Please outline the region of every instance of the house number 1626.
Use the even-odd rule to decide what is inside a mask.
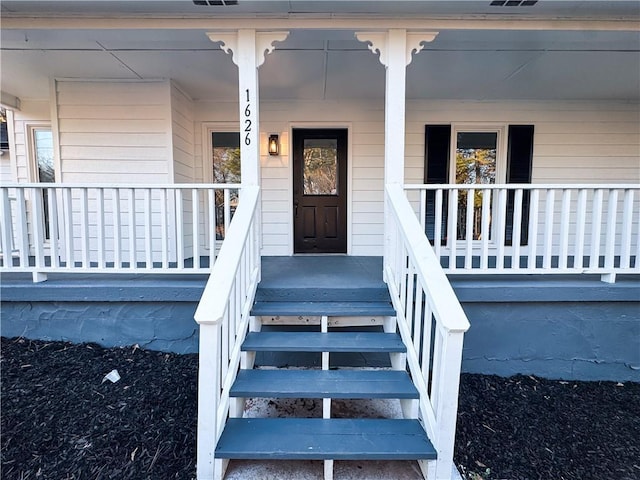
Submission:
[[[251,143],[250,135],[252,126],[252,121],[248,118],[251,114],[249,98],[249,88],[246,91],[246,106],[244,112],[246,118],[244,122],[245,124],[244,132],[246,132],[244,142],[246,145],[250,145]]]

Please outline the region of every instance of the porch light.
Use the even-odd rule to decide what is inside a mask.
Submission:
[[[268,151],[270,155],[274,156],[279,155],[280,150],[279,137],[277,134],[271,134],[273,135],[269,135],[268,146]]]

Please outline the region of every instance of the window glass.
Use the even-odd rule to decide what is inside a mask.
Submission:
[[[496,182],[497,150],[497,132],[458,132],[456,138],[456,183],[473,184],[493,184]]]
[[[237,132],[214,132],[212,135],[212,147],[213,156],[212,160],[213,174],[213,183],[240,183],[241,179],[240,168],[240,134]]]
[[[303,177],[305,195],[337,195],[338,191],[337,178],[337,139],[305,139],[303,148],[304,166]]]
[[[455,184],[496,184],[498,132],[477,132],[469,131],[467,132],[457,132],[455,156],[456,161]],[[489,212],[489,232],[482,232],[482,198],[483,194],[481,190],[474,190],[472,202],[473,212],[473,229],[472,234],[474,240],[481,240],[485,234],[491,239],[491,227],[492,211]],[[458,229],[456,237],[459,240],[467,240],[466,224],[468,197],[469,191],[458,191]]]
[[[51,130],[45,129],[36,129],[33,131],[34,151],[37,170],[37,181],[43,183],[51,183],[55,182],[53,154],[53,142]]]
[[[240,134],[237,132],[212,132],[211,136],[212,154],[212,177],[214,183],[241,183],[240,142]],[[224,191],[216,188],[215,197],[216,239],[222,241],[225,237],[225,220],[224,218],[225,206]],[[238,194],[237,190],[231,190],[229,198],[229,211],[232,218],[238,204]]]

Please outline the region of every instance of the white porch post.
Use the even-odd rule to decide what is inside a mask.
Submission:
[[[379,52],[379,60],[386,68],[385,103],[385,146],[384,185],[393,184],[404,185],[405,143],[406,68],[411,63],[413,51],[417,53],[423,48],[422,42],[433,42],[438,32],[408,32],[404,29],[390,29],[385,32],[357,32],[356,36],[358,40],[369,43],[369,49],[374,53]],[[396,247],[396,241],[390,227],[390,215],[389,208],[385,199],[384,230],[384,265],[388,263],[392,257],[392,253]]]
[[[253,29],[241,29],[236,31],[206,33],[212,42],[222,42],[221,48],[227,53],[231,53],[233,62],[239,67],[239,123],[241,158],[241,186],[255,186],[260,184],[260,147],[258,77],[258,69],[265,59],[265,54],[273,51],[273,42],[282,41],[288,36],[288,32],[257,32]],[[221,354],[218,343],[220,325],[200,324],[199,364],[197,463],[197,479],[201,480],[222,479],[227,462],[214,458],[215,447],[224,425],[216,425],[217,411],[217,399],[220,393],[219,364]],[[232,409],[232,414],[243,414]],[[258,219],[260,215],[258,202]],[[260,269],[258,256],[258,271]]]

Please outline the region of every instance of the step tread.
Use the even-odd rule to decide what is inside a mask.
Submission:
[[[405,399],[418,398],[418,393],[407,372],[394,370],[316,370],[270,369],[268,370],[240,370],[229,394],[233,397],[302,398],[400,398]]]
[[[417,420],[395,419],[314,419],[292,418],[233,418],[228,420],[215,451],[216,458],[243,459],[325,459],[348,460],[368,459],[383,460],[402,460],[435,459],[437,455],[423,428]]]
[[[368,332],[330,332],[326,333],[314,332],[249,332],[242,346],[242,351],[268,351],[293,352],[405,352],[406,348],[399,335],[392,333]]]
[[[254,316],[355,316],[395,316],[396,312],[390,303],[382,301],[370,302],[365,301],[359,302],[354,301],[342,302],[309,302],[287,301],[260,301],[254,303],[251,313]]]

